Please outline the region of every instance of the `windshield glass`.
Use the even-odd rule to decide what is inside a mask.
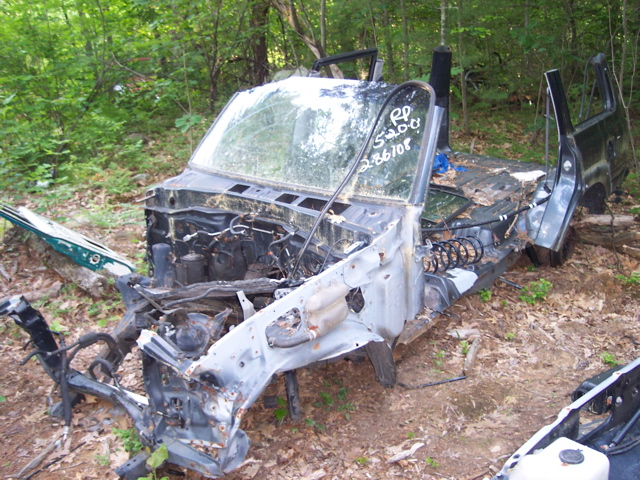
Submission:
[[[265,85],[237,94],[220,115],[201,143],[191,160],[192,165],[245,178],[251,177],[264,181],[331,191],[336,189],[342,181],[361,148],[382,104],[395,86],[380,83],[303,77],[293,77],[283,81]],[[428,107],[428,93],[410,89],[396,97],[385,110],[358,169],[358,173],[345,194],[351,194],[404,199],[408,196],[416,169]]]

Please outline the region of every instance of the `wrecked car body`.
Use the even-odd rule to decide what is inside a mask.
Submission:
[[[637,394],[640,387],[640,358],[625,366],[620,365],[584,381],[572,394],[573,403],[562,409],[554,422],[541,428],[510,457],[492,480],[511,480],[564,479],[579,478],[587,480],[632,480],[637,478],[640,466],[640,398]]]
[[[410,342],[427,328],[431,319],[462,296],[490,286],[524,251],[561,263],[571,249],[569,221],[578,204],[594,209],[619,186],[628,170],[628,135],[603,56],[591,60],[604,109],[574,127],[557,70],[546,73],[560,141],[557,168],[453,152],[448,143],[448,102],[451,53],[444,46],[435,50],[430,83],[414,81],[395,86],[377,81],[375,51],[365,52],[372,60],[368,81],[294,77],[236,94],[216,120],[183,173],[152,188],[146,195],[147,251],[151,275],[126,274],[117,281],[128,311],[112,335],[84,337],[68,347],[59,347],[40,316],[20,297],[1,303],[0,314],[9,314],[29,332],[51,377],[70,391],[91,394],[123,404],[133,419],[143,442],[153,449],[166,444],[170,462],[215,478],[238,467],[248,453],[249,439],[241,428],[242,418],[276,374],[285,375],[289,413],[295,419],[300,413],[295,370],[363,350],[373,363],[377,379],[388,388],[396,383],[392,350],[397,342]],[[118,365],[136,344],[142,353],[146,398],[127,391],[115,381]],[[68,366],[77,348],[98,342],[107,344],[85,376]],[[144,465],[144,457],[121,467],[120,475],[136,479]],[[446,178],[434,172],[450,162],[459,170]],[[98,380],[99,372],[114,380],[113,385]]]

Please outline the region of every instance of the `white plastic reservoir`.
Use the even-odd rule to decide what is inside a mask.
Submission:
[[[608,480],[609,472],[609,459],[602,453],[585,446],[565,437],[560,437],[550,445],[538,452],[523,457],[509,475],[509,480]]]

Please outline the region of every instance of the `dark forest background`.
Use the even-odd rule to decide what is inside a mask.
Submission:
[[[184,166],[197,141],[233,92],[270,81],[278,71],[310,66],[317,57],[377,46],[384,61],[386,82],[428,78],[432,49],[443,42],[454,52],[452,93],[454,129],[482,144],[483,134],[492,134],[507,146],[502,153],[515,158],[533,156],[542,123],[543,72],[558,67],[572,100],[580,99],[585,61],[596,52],[605,52],[632,121],[638,104],[638,46],[640,31],[640,6],[636,0],[518,0],[511,2],[492,0],[391,1],[269,0],[42,0],[1,0],[0,11],[0,188],[36,191],[56,183],[75,183],[116,174],[112,188],[125,190],[133,172]],[[506,137],[497,119],[526,114],[521,140]],[[356,64],[342,67],[347,75],[361,75]],[[475,123],[462,113],[463,99],[473,118],[482,119]]]

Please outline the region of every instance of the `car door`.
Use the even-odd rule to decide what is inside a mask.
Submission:
[[[628,171],[629,154],[629,135],[619,99],[613,87],[610,72],[602,53],[589,59],[583,84],[583,91],[577,115],[572,113],[558,69],[546,72],[549,94],[554,108],[558,134],[558,159],[554,178],[548,184],[551,189],[539,231],[534,241],[536,245],[558,251],[562,248],[574,211],[579,204],[595,212],[601,210],[605,200],[620,184]],[[572,116],[577,119],[575,126]]]

